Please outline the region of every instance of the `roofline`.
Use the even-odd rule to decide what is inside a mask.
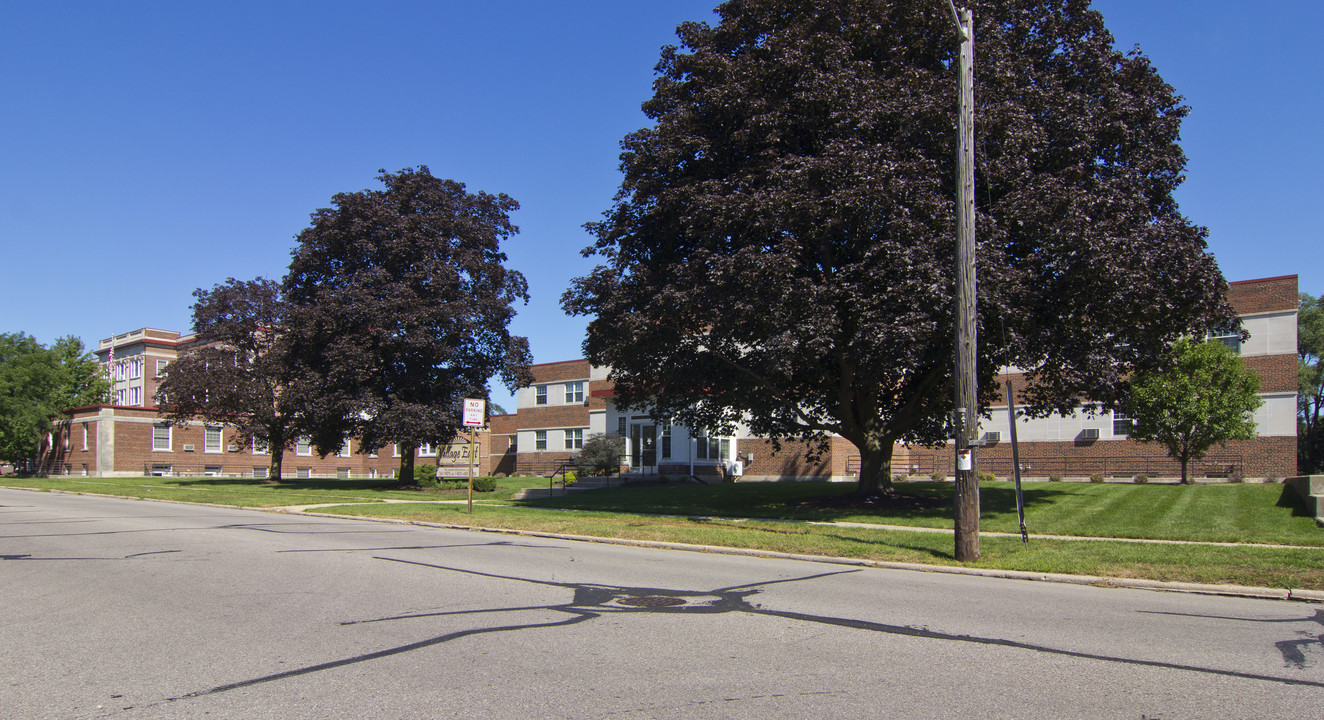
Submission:
[[[1291,279],[1298,279],[1298,274],[1293,274],[1289,275],[1234,281],[1230,281],[1228,285],[1236,285],[1277,281]]]
[[[558,361],[531,364],[529,368],[538,367],[543,367],[553,365],[588,362],[588,358],[581,358],[572,360]]]

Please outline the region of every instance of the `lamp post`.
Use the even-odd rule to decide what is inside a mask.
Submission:
[[[980,558],[979,525],[980,506],[977,470],[974,459],[978,426],[975,307],[976,297],[975,244],[973,73],[974,49],[973,13],[967,8],[958,9],[952,0],[946,0],[961,41],[958,66],[958,79],[957,224],[955,296],[956,311],[955,386],[955,556],[958,561],[969,562]]]

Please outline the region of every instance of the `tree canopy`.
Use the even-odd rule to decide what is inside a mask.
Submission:
[[[79,339],[69,336],[60,338],[48,348],[39,343],[32,337],[20,332],[0,334],[0,460],[15,464],[38,457],[43,437],[60,411],[102,403],[108,399],[109,383],[97,361],[87,352]]]
[[[157,391],[157,403],[167,418],[177,423],[195,419],[227,424],[235,429],[237,443],[265,445],[270,453],[269,479],[281,481],[283,451],[293,446],[297,437],[294,397],[283,389],[291,378],[288,340],[285,335],[287,307],[282,295],[280,283],[260,277],[250,281],[239,281],[232,278],[210,290],[199,289],[194,292],[193,327],[199,343],[170,364]]]
[[[487,379],[497,375],[511,388],[528,381],[529,351],[527,339],[508,333],[516,301],[528,302],[527,285],[521,273],[505,268],[506,257],[498,245],[518,231],[508,217],[519,205],[505,194],[469,193],[461,183],[432,176],[427,166],[379,175],[385,189],[336,194],[330,207],[314,212],[310,226],[301,232],[283,288],[291,306],[288,328],[295,373],[290,389],[299,404],[301,422],[320,453],[336,451],[347,436],[357,436],[365,449],[400,444],[401,478],[413,478],[414,450],[422,444],[447,444],[462,426],[461,401],[467,397],[487,398]]]
[[[1182,482],[1189,483],[1188,461],[1201,459],[1214,444],[1226,445],[1228,439],[1254,439],[1256,426],[1252,414],[1263,402],[1258,396],[1259,379],[1222,341],[1197,342],[1182,338],[1173,345],[1175,364],[1171,367],[1143,372],[1133,381],[1130,398],[1125,405],[1127,414],[1133,421],[1130,437],[1137,440],[1157,442],[1165,447],[1172,458],[1180,462]]]
[[[1316,298],[1302,292],[1300,299],[1298,321],[1298,357],[1299,361],[1298,418],[1298,471],[1305,474],[1324,472],[1324,295]]]
[[[685,23],[678,28],[680,45],[663,48],[652,97],[642,107],[654,124],[623,139],[621,188],[602,220],[588,224],[601,265],[575,281],[562,300],[566,312],[593,316],[583,348],[593,362],[611,367],[618,402],[701,428],[725,428],[742,419],[758,434],[820,441],[835,432],[862,452],[861,492],[888,489],[893,443],[942,443],[952,399],[957,40],[948,10],[932,0],[739,0],[717,7],[718,23]],[[1084,397],[1114,407],[1124,395],[1130,373],[1161,363],[1177,337],[1237,321],[1225,298],[1226,284],[1205,244],[1205,231],[1181,215],[1171,194],[1183,178],[1185,158],[1177,139],[1187,108],[1142,53],[1118,53],[1100,15],[1086,0],[983,0],[971,2],[975,23],[978,370],[984,406],[995,398],[997,369],[1011,364],[1025,370],[1031,412],[1071,411]]]

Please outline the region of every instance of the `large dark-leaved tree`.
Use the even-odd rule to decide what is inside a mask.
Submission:
[[[448,444],[462,425],[461,402],[466,397],[486,398],[488,378],[499,376],[511,388],[528,381],[528,341],[507,331],[518,301],[527,302],[527,285],[521,273],[505,268],[506,257],[498,245],[518,231],[508,217],[519,205],[505,194],[469,193],[460,182],[433,177],[425,166],[379,176],[386,189],[337,194],[330,207],[313,213],[311,225],[301,233],[284,287],[293,306],[290,325],[296,371],[291,390],[300,403],[301,421],[320,453],[337,450],[348,435],[358,437],[364,448],[373,449],[399,444],[402,478],[413,478],[414,451],[422,444]]]
[[[270,455],[268,478],[281,481],[283,453],[296,441],[293,396],[285,390],[291,377],[288,339],[284,336],[287,310],[279,282],[259,277],[250,281],[229,280],[208,290],[197,289],[192,309],[197,345],[184,353],[166,369],[166,376],[158,387],[156,400],[166,418],[176,423],[195,420],[228,425],[236,430],[235,443],[265,449]]]
[[[611,366],[618,400],[698,427],[725,428],[742,418],[757,433],[819,442],[836,433],[853,443],[863,455],[859,489],[866,495],[889,489],[893,443],[941,444],[952,399],[956,104],[956,34],[947,8],[933,0],[743,0],[718,6],[718,23],[687,23],[679,27],[680,46],[664,48],[646,113],[655,123],[623,140],[621,188],[603,220],[589,225],[602,264],[574,283],[562,301],[567,312],[592,316],[584,351],[596,363]],[[1236,320],[1224,298],[1225,282],[1205,245],[1205,231],[1182,217],[1172,196],[1186,164],[1177,136],[1187,109],[1142,54],[1117,52],[1100,16],[1085,0],[969,1],[975,17],[979,376],[984,406],[994,399],[997,369],[1014,364],[1027,372],[1029,407],[1035,412],[1070,411],[1085,397],[1115,406],[1133,370],[1162,362],[1175,337]]]

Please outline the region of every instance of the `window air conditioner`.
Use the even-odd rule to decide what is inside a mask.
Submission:
[[[1100,431],[1096,428],[1086,428],[1081,431],[1079,438],[1083,440],[1097,440],[1100,436]]]
[[[193,452],[196,447],[192,444],[185,444],[182,446],[184,452]]]
[[[999,443],[1001,439],[1001,435],[1000,431],[989,431],[984,434],[983,440],[986,445],[990,445]]]

